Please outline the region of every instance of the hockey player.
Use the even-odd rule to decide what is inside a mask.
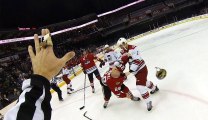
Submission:
[[[50,82],[51,86],[51,88],[55,91],[56,91],[58,95],[59,101],[63,101],[62,95],[62,91],[60,89],[57,84],[57,81],[59,78],[55,76],[55,78],[54,76]]]
[[[159,90],[157,86],[155,86],[152,82],[147,80],[147,76],[148,72],[147,67],[145,64],[144,60],[141,57],[140,52],[138,47],[133,45],[128,45],[126,39],[124,38],[120,38],[117,43],[122,50],[123,50],[123,54],[126,53],[128,54],[129,58],[129,63],[130,67],[129,68],[131,73],[133,73],[136,78],[136,85],[138,90],[145,101],[147,105],[147,109],[149,112],[152,108],[152,100],[151,102],[150,97],[148,90],[145,88],[149,88],[151,91],[150,93],[153,94]]]
[[[72,87],[71,81],[68,77],[69,73],[69,71],[67,67],[68,66],[66,66],[62,68],[62,74],[63,74],[62,78],[65,82],[67,85],[67,94],[71,94],[74,90]]]
[[[134,101],[138,101],[141,99],[138,97],[133,96],[133,95],[127,86],[126,86],[122,83],[127,79],[127,75],[131,74],[129,72],[125,73],[123,73],[123,67],[115,67],[115,66],[110,70],[105,73],[103,78],[102,79],[103,84],[107,86],[109,88],[105,88],[103,92],[104,92],[105,99],[104,97],[105,102],[103,106],[105,109],[107,106],[111,96],[111,92],[113,92],[117,97],[122,98],[128,98]]]
[[[106,72],[106,74],[112,70],[112,68],[116,67],[118,70],[123,72],[125,68],[125,65],[128,61],[128,56],[124,54],[125,55],[122,55],[120,59],[114,62],[114,63],[109,70],[109,71]],[[110,89],[105,82],[105,77],[103,77],[102,80],[102,85],[101,83],[103,92],[105,102],[103,106],[105,107],[103,108],[106,108],[108,104],[108,102],[111,96],[111,90]]]
[[[105,51],[104,56],[104,62],[106,62],[110,65],[109,66],[111,70],[112,68],[113,67],[115,62],[118,61],[118,60],[120,57],[122,55],[116,52],[112,49],[108,46],[110,45],[105,45],[104,48],[104,53]],[[100,66],[101,68],[103,64],[101,64]]]
[[[95,75],[97,79],[101,82],[101,77],[97,67],[94,61],[94,59],[95,59],[101,62],[101,64],[104,64],[103,60],[102,60],[98,58],[92,53],[85,51],[83,51],[83,55],[80,59],[80,62],[83,69],[83,72],[88,75],[88,78],[90,82],[90,86],[92,87],[92,93],[95,93],[94,82],[93,78],[93,74]]]

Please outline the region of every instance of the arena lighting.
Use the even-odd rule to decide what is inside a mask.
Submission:
[[[106,15],[111,14],[126,8],[134,5],[142,2],[146,0],[139,0],[137,1],[136,1],[132,3],[126,5],[113,10],[108,12],[103,13],[98,15],[98,17],[101,17]]]
[[[98,20],[94,20],[90,22],[87,22],[87,23],[77,26],[73,27],[58,31],[51,33],[52,36],[55,35],[66,32],[71,31],[75,29],[81,28],[94,23],[98,22]],[[35,37],[32,36],[28,37],[14,38],[10,39],[0,40],[0,45],[3,44],[15,42],[22,41],[30,40],[34,38]],[[41,37],[40,35],[39,38]]]
[[[96,16],[100,17],[110,14],[114,13],[121,10],[134,5],[142,2],[146,0],[139,0],[134,2],[133,2],[124,6],[118,8],[111,11],[106,12],[98,15]],[[76,29],[81,28],[94,23],[98,22],[98,20],[93,20],[93,21],[77,26],[73,27],[58,31],[51,33],[53,35],[51,36],[66,32]],[[33,36],[30,36],[30,37],[14,38],[10,39],[0,40],[0,45],[3,44],[15,42],[22,41],[30,40],[33,39]],[[39,38],[41,37],[40,35]]]
[[[92,21],[87,23],[77,26],[70,28],[69,28],[55,32],[51,33],[52,36],[55,35],[66,32],[71,31],[75,29],[81,28],[94,23],[98,22],[98,20],[94,20]]]

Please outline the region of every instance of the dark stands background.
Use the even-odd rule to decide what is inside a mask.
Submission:
[[[91,13],[95,13],[98,14],[114,9],[131,2],[135,1],[137,0],[59,0],[8,0],[1,0],[0,3],[0,30],[5,30],[3,29],[10,30],[15,29],[18,27],[36,27],[36,28],[44,26],[51,24],[69,20],[75,19]]]

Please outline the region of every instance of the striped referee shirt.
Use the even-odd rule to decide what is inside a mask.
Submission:
[[[49,81],[45,78],[39,75],[34,75],[30,78],[32,79],[25,80],[23,83],[22,88],[23,91],[19,97],[17,104],[5,114],[4,119],[5,120],[50,120],[51,118],[51,107],[50,103],[51,97],[50,89],[50,85]]]

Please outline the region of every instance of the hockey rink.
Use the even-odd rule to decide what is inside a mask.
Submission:
[[[125,98],[122,99],[112,95],[111,99],[107,108],[105,109],[102,107],[104,102],[101,87],[97,79],[95,77],[95,88],[96,92],[93,94],[90,87],[86,88],[86,101],[85,108],[82,110],[78,109],[83,106],[83,90],[82,90],[70,95],[66,95],[66,84],[60,89],[62,89],[64,101],[62,102],[58,101],[57,93],[53,93],[52,104],[53,111],[52,116],[52,120],[88,120],[83,115],[87,110],[86,116],[94,120],[208,120],[208,36],[208,19],[202,19],[178,25],[146,36],[130,42],[132,44],[140,46],[143,59],[145,60],[149,71],[148,79],[152,81],[159,87],[160,91],[157,93],[151,96],[153,103],[153,109],[149,113],[146,108],[146,104],[143,100],[135,102]],[[85,75],[82,73],[71,81],[75,90],[83,87]],[[135,79],[131,74],[125,84],[128,86],[135,96],[140,96],[139,92],[136,90]],[[155,67],[160,67],[167,70],[167,77],[163,80],[157,80],[155,76]],[[101,69],[99,68],[101,75],[109,68],[106,66]],[[87,86],[89,82],[87,78]]]
[[[153,103],[153,108],[151,112],[147,111],[145,102],[143,100],[135,102],[125,98],[122,99],[112,95],[111,99],[107,108],[105,109],[102,107],[104,102],[101,87],[97,79],[95,77],[95,93],[93,94],[90,87],[86,87],[86,101],[85,108],[82,110],[78,109],[83,106],[83,89],[73,94],[69,95],[66,94],[66,84],[61,88],[62,90],[64,101],[60,102],[56,93],[53,93],[51,102],[53,111],[52,116],[52,120],[89,120],[82,115],[86,112],[86,116],[94,120],[208,120],[208,36],[208,19],[202,19],[186,23],[180,24],[170,28],[166,29],[160,31],[132,41],[128,44],[138,45],[140,47],[142,56],[146,63],[149,70],[148,79],[152,81],[159,87],[160,91],[157,93],[151,96]],[[83,87],[85,76],[82,72],[72,80],[73,87],[75,91]],[[135,96],[141,97],[135,86],[135,79],[131,74],[125,84],[128,86]],[[167,77],[163,80],[157,80],[155,76],[156,71],[154,67],[160,67],[167,70]],[[3,114],[17,102],[13,102],[13,103],[0,111]],[[109,67],[105,66],[102,69],[98,68],[102,76]],[[89,86],[89,82],[87,78],[87,86]]]

